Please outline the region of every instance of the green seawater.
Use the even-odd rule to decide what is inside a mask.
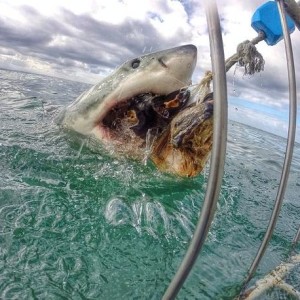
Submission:
[[[145,166],[136,162],[114,158],[103,151],[96,152],[89,149],[84,141],[79,141],[60,131],[53,121],[60,107],[70,102],[89,86],[74,82],[38,75],[0,70],[0,223],[0,299],[160,299],[182,260],[194,230],[204,198],[209,166],[198,178],[184,179],[160,173],[149,163]],[[281,138],[238,123],[229,122],[229,132],[225,173],[216,215],[205,245],[195,266],[179,294],[177,299],[233,299],[238,292],[259,246],[267,226],[276,194],[285,150],[285,140]],[[300,180],[300,146],[296,144],[285,200],[273,238],[253,282],[260,278],[289,256],[291,242],[300,224]]]

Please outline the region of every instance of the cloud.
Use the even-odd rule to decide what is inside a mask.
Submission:
[[[174,24],[176,16],[183,17],[184,8],[180,14],[175,13],[175,17],[171,14],[179,8],[173,10],[162,1],[159,11],[167,13],[163,18],[151,11],[146,11],[147,17],[142,20],[138,18],[124,18],[116,24],[94,18],[91,14],[77,14],[62,7],[55,16],[44,16],[35,9],[24,4],[17,9],[27,22],[24,27],[14,20],[0,19],[1,38],[0,36],[1,53],[7,55],[18,55],[33,57],[62,67],[79,66],[86,68],[90,72],[105,73],[130,58],[141,55],[142,53],[175,46],[189,42],[191,38],[190,31]],[[164,36],[161,31],[167,31],[171,25],[174,25],[168,36]]]

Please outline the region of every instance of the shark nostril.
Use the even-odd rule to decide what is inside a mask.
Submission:
[[[164,62],[162,58],[158,58],[158,62],[165,68],[169,68],[168,67]]]

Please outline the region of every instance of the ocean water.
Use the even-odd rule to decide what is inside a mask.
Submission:
[[[0,289],[0,299],[160,299],[183,258],[197,221],[205,192],[208,168],[196,178],[184,179],[160,173],[150,164],[145,166],[133,161],[113,158],[103,151],[93,152],[80,141],[63,132],[54,124],[53,119],[61,107],[76,98],[88,85],[70,81],[33,74],[0,70]],[[230,121],[225,173],[216,215],[203,250],[194,268],[177,299],[232,299],[238,292],[263,237],[273,205],[279,181],[285,148],[285,140],[277,136]],[[290,255],[290,245],[300,224],[300,145],[296,144],[285,200],[273,238],[253,282],[263,276]]]

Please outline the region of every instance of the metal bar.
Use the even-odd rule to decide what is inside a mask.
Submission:
[[[207,189],[201,213],[191,242],[183,260],[178,270],[166,291],[163,297],[164,300],[175,298],[182,286],[194,264],[200,252],[205,240],[215,213],[216,206],[219,195],[224,170],[224,166],[227,137],[227,92],[224,53],[219,17],[216,4],[214,0],[205,0],[205,7],[209,36],[213,75],[214,97],[214,109],[213,144],[210,170]]]
[[[295,0],[284,0],[285,8],[286,11],[289,15],[294,21],[297,28],[300,30],[300,0],[297,4]]]
[[[263,240],[254,260],[248,272],[248,275],[244,284],[244,286],[250,281],[257,268],[260,261],[264,254],[272,235],[279,215],[283,200],[284,195],[286,188],[292,158],[295,139],[296,123],[297,104],[296,93],[296,86],[295,71],[293,55],[291,42],[289,32],[287,26],[286,20],[283,0],[278,0],[277,3],[280,15],[284,36],[286,56],[287,62],[289,86],[289,101],[290,105],[289,110],[289,124],[287,144],[285,157],[282,172],[279,186],[274,206],[271,217],[269,222],[268,227]]]

